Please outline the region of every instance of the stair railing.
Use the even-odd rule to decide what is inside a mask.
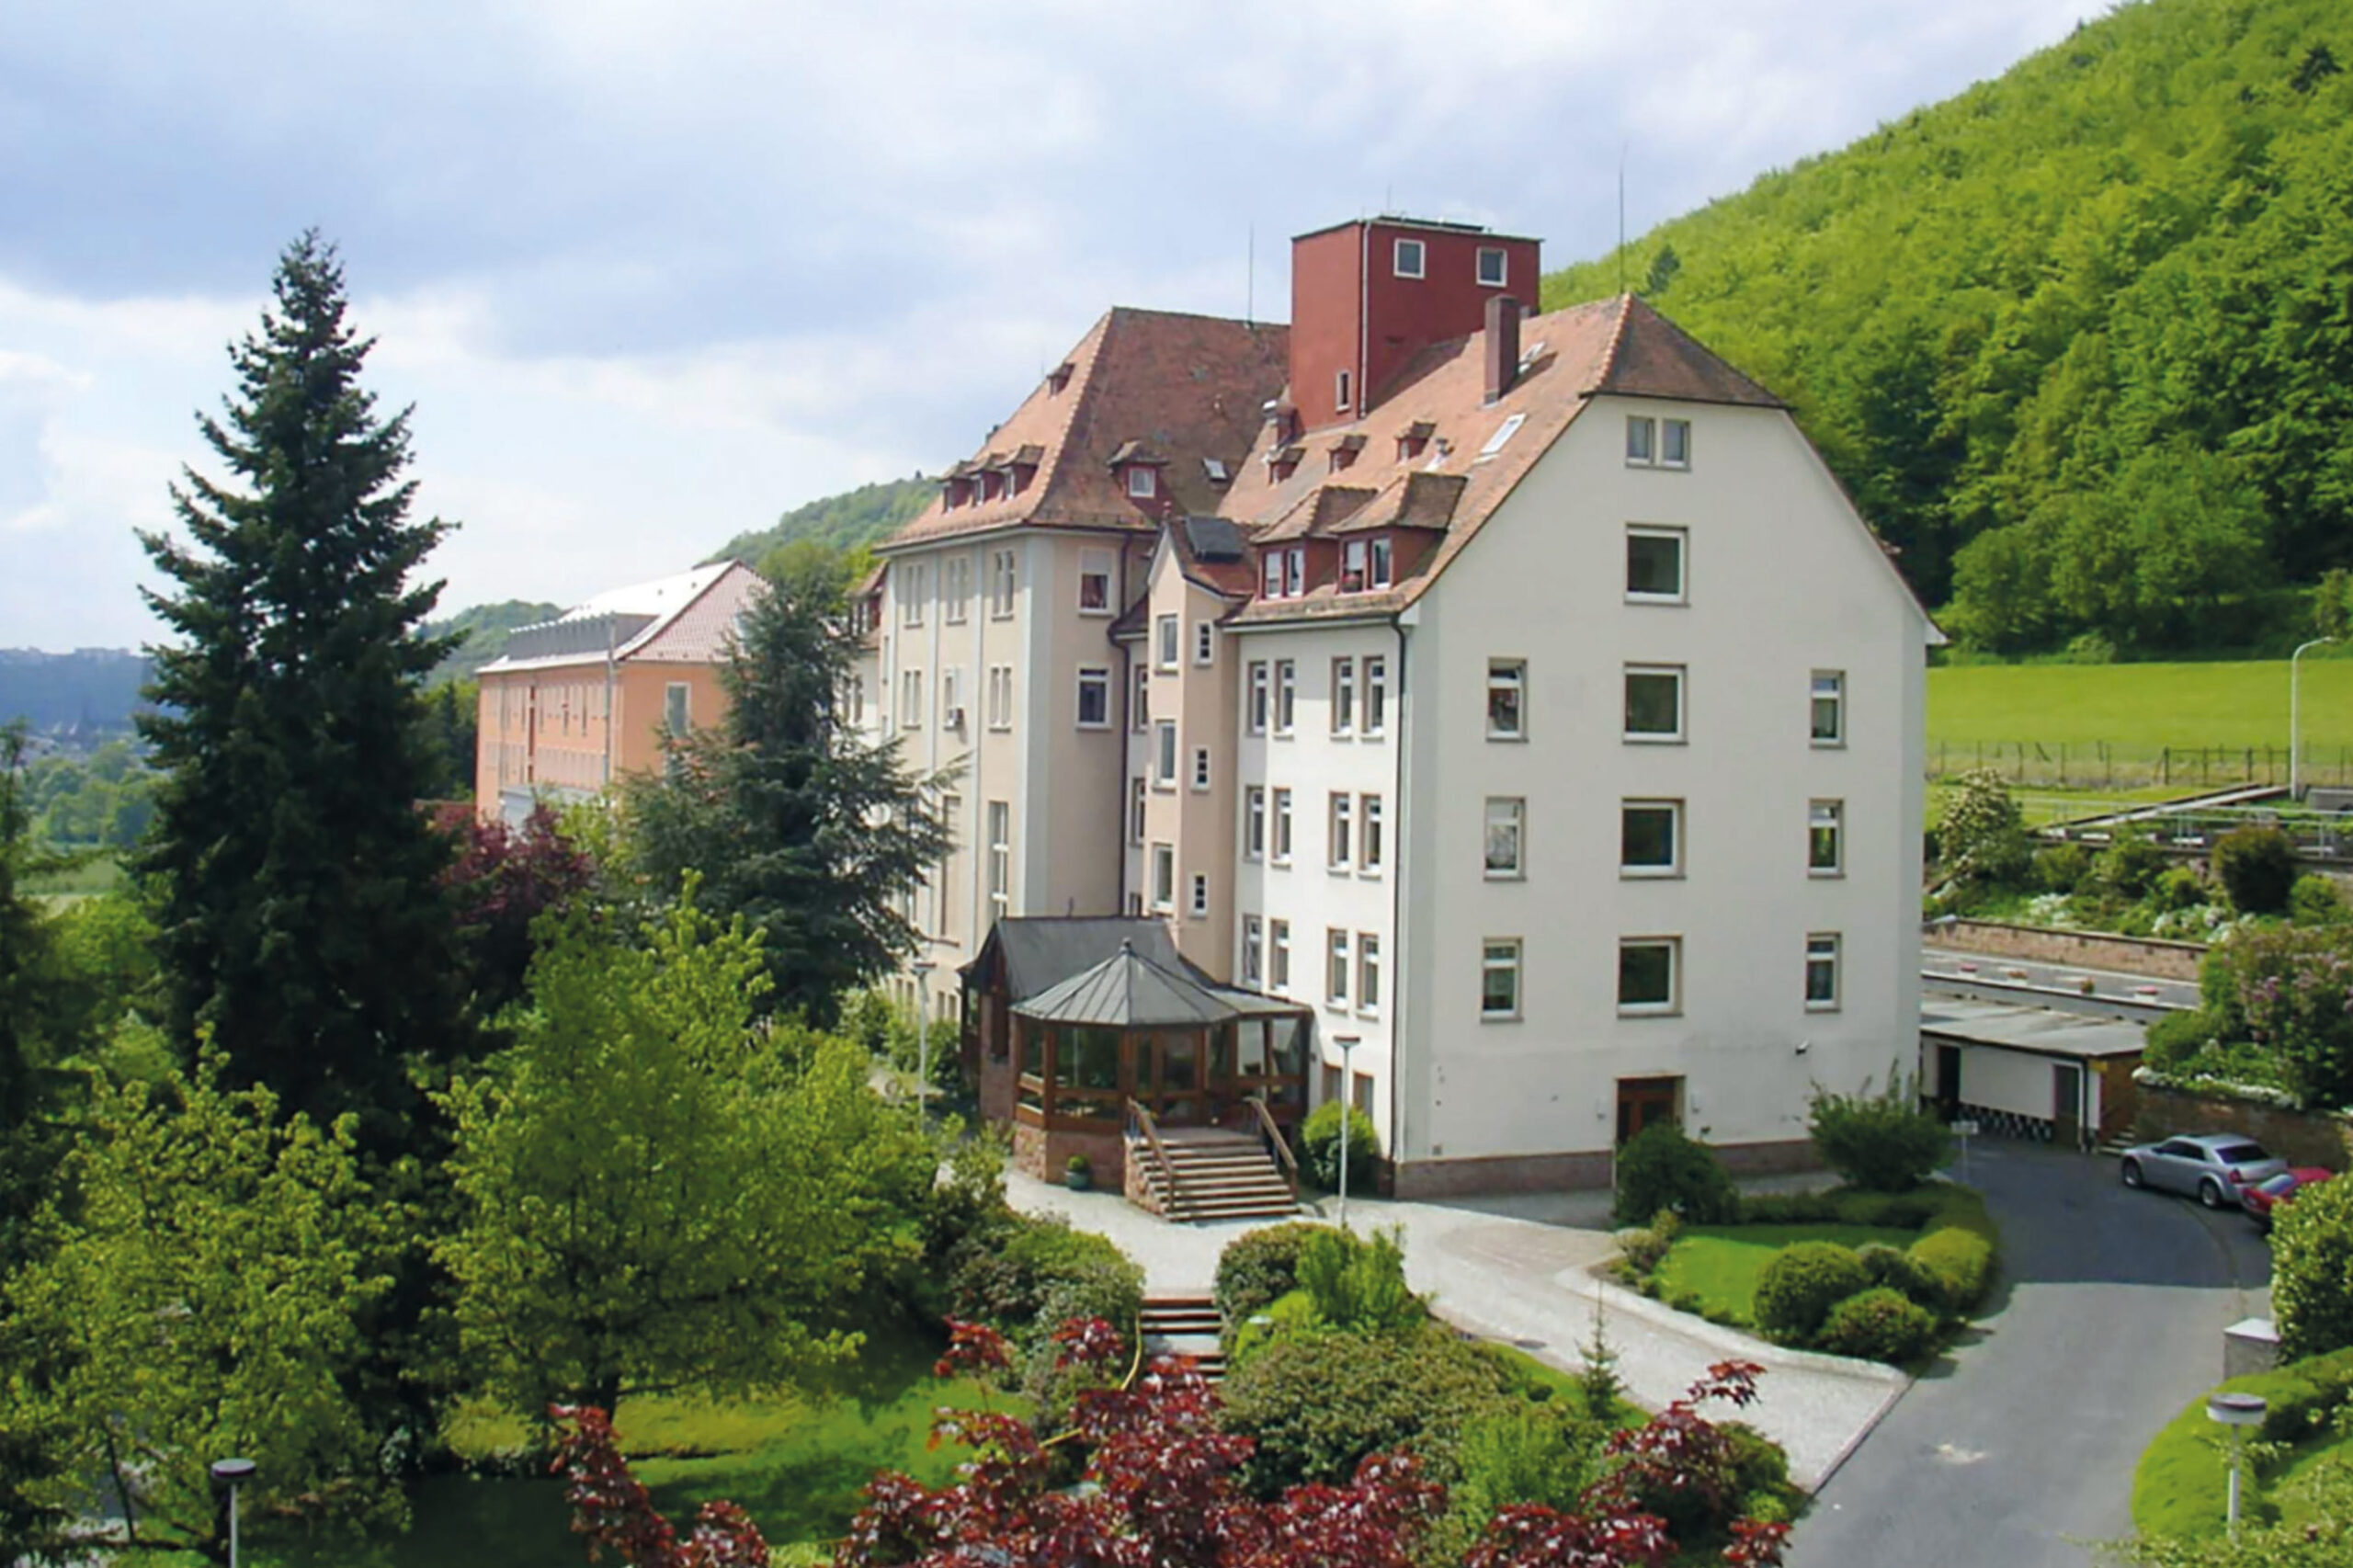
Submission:
[[[1134,1141],[1135,1130],[1140,1129],[1156,1166],[1160,1172],[1165,1191],[1165,1207],[1171,1218],[1178,1206],[1177,1178],[1175,1165],[1169,1158],[1153,1114],[1133,1098],[1130,1096],[1127,1101],[1131,1143]]]
[[[1254,1111],[1262,1139],[1280,1164],[1289,1187],[1294,1199],[1298,1197],[1300,1174],[1297,1161],[1265,1100],[1263,1094],[1252,1094],[1245,1098]]]

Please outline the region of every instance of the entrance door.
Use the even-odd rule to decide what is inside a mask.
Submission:
[[[1961,1096],[1961,1051],[1958,1045],[1939,1043],[1936,1046],[1934,1094],[1938,1114],[1947,1123],[1958,1118]]]
[[[1672,1077],[1619,1080],[1617,1100],[1617,1143],[1621,1146],[1654,1122],[1677,1122],[1682,1079]]]
[[[2052,1100],[2053,1142],[2060,1146],[2073,1147],[2080,1145],[2082,1128],[2083,1074],[2079,1064],[2065,1063],[2052,1065]]]

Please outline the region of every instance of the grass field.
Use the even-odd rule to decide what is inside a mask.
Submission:
[[[56,903],[108,893],[122,882],[123,873],[119,858],[111,851],[96,855],[67,871],[27,880],[26,892]]]
[[[1875,1242],[1900,1248],[1908,1247],[1920,1234],[1915,1230],[1826,1222],[1791,1225],[1688,1226],[1656,1269],[1662,1297],[1671,1302],[1687,1292],[1699,1296],[1705,1312],[1741,1325],[1753,1325],[1752,1308],[1756,1281],[1767,1263],[1783,1247],[1799,1241],[1824,1241],[1856,1248]]]

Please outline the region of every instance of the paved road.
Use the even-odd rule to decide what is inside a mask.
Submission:
[[[2210,1216],[2192,1202],[2121,1188],[2114,1163],[1991,1141],[1972,1150],[1972,1173],[2003,1227],[2006,1280],[1979,1331],[1903,1398],[1821,1493],[1795,1535],[1794,1568],[2081,1568],[2097,1560],[2086,1544],[2129,1534],[2131,1477],[2141,1449],[2167,1419],[2222,1376],[2222,1329],[2261,1305],[2268,1270],[2267,1247],[2235,1210]]]
[[[2187,1007],[2199,1004],[2199,986],[2190,982],[2002,957],[1927,946],[1922,955],[1923,979],[1931,989],[1949,988],[1998,1000],[2021,988],[2032,988],[2029,995],[2014,998],[2063,1010],[2080,1010],[2120,1016],[2151,1017],[2154,1006]],[[2081,993],[2082,981],[2093,982],[2092,994]]]

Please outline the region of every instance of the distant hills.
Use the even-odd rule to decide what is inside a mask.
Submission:
[[[2131,653],[2294,639],[2311,598],[2287,590],[2353,563],[2353,28],[2344,0],[2148,0],[2121,7],[1999,76],[1657,228],[1627,248],[1544,279],[1548,308],[1631,288],[1795,404],[1802,424],[1950,631],[1979,646],[2018,653],[2090,637]]]
[[[511,599],[460,610],[447,619],[426,622],[421,630],[427,636],[462,635],[463,644],[434,670],[432,683],[468,677],[501,654],[513,630],[555,618],[565,608],[555,604]]]
[[[847,551],[880,540],[923,510],[938,493],[938,480],[918,473],[907,479],[876,483],[807,503],[782,514],[772,528],[738,534],[709,560],[733,559],[754,568],[779,547],[806,540],[835,550]]]
[[[144,654],[126,650],[87,649],[59,654],[27,649],[0,649],[0,724],[22,720],[36,734],[76,734],[94,739],[128,731],[150,667]]]

